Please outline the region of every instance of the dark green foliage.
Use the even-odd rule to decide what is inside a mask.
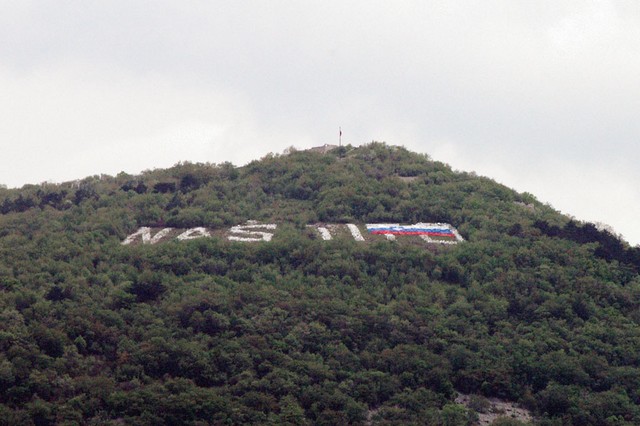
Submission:
[[[76,205],[78,205],[85,200],[90,199],[96,199],[99,197],[95,190],[93,186],[89,184],[82,184],[79,189],[74,192],[73,203]]]
[[[638,274],[638,250],[591,225],[573,222],[525,194],[518,194],[485,178],[451,171],[450,167],[402,149],[374,143],[356,150],[348,146],[325,155],[298,151],[286,156],[270,156],[242,167],[185,163],[135,176],[93,176],[78,182],[0,191],[0,424],[386,424],[467,425],[485,408],[484,397],[500,397],[527,405],[545,425],[640,424],[640,278]],[[398,242],[357,243],[344,238],[321,242],[305,226],[318,222],[450,222],[468,241],[448,247]],[[140,226],[208,227],[216,232],[250,219],[279,224],[278,231],[270,243],[246,244],[229,242],[217,237],[154,245],[120,246],[121,240]],[[478,395],[469,410],[453,402],[457,391]],[[501,419],[502,424],[517,424],[513,419]]]
[[[154,192],[159,193],[170,193],[175,192],[176,188],[176,184],[173,182],[161,182],[154,185]]]
[[[535,227],[539,229],[547,236],[565,238],[582,244],[591,243],[598,243],[598,246],[593,253],[598,257],[610,261],[615,260],[621,263],[626,264],[636,272],[640,272],[640,247],[628,247],[619,239],[606,230],[598,230],[595,225],[590,223],[579,224],[572,220],[567,223],[563,228],[551,225],[544,221],[539,220],[534,223]]]
[[[129,181],[120,187],[121,190],[126,191],[134,191],[139,194],[143,194],[147,192],[147,186],[141,181],[136,182],[134,181]]]
[[[136,296],[136,301],[141,302],[147,302],[155,300],[163,293],[166,291],[166,287],[163,283],[163,278],[161,274],[144,271],[140,275],[136,276],[134,282],[129,285],[128,292]]]

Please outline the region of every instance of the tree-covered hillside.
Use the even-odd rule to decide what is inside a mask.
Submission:
[[[640,251],[592,225],[573,221],[533,198],[471,173],[453,172],[449,166],[400,148],[374,143],[358,148],[340,148],[324,154],[309,151],[269,156],[246,165],[185,163],[139,175],[95,176],[74,183],[31,185],[18,189],[0,189],[0,425],[102,425],[263,424],[284,425],[405,424],[464,425],[474,422],[475,410],[454,403],[457,392],[511,400],[531,409],[539,425],[640,425]],[[359,242],[345,238],[325,241],[310,233],[306,225],[321,223],[421,223],[451,223],[466,240],[457,245],[403,244],[403,240]],[[151,244],[121,245],[122,241],[141,226],[156,227],[224,229],[250,221],[279,224],[271,242],[243,243],[216,237]]]

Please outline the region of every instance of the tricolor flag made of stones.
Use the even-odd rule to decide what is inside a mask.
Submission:
[[[367,224],[366,227],[370,234],[390,236],[407,236],[411,235],[420,236],[424,238],[429,238],[433,237],[447,239],[454,241],[461,241],[462,239],[456,231],[449,224],[431,223],[420,223],[412,225],[388,224],[383,223],[381,224]]]

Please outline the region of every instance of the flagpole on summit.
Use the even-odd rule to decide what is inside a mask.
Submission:
[[[342,132],[341,127],[339,127],[339,145],[341,148],[341,142]]]

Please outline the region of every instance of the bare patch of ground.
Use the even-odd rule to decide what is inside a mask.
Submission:
[[[476,424],[481,426],[490,425],[496,420],[501,417],[505,417],[514,419],[524,423],[531,423],[533,419],[530,411],[520,407],[515,403],[494,398],[486,398],[476,395],[471,395],[459,394],[455,401],[456,403],[464,405],[466,408],[474,410],[478,415],[478,421]]]
[[[317,147],[313,147],[306,150],[306,151],[317,152],[323,154],[325,154],[334,149],[338,148],[338,145],[326,144],[325,145]]]
[[[530,203],[529,204],[522,202],[516,201],[515,204],[520,206],[532,212],[535,212],[536,210],[534,204]]]
[[[396,176],[402,181],[408,183],[416,181],[418,178],[419,180],[419,176]]]

